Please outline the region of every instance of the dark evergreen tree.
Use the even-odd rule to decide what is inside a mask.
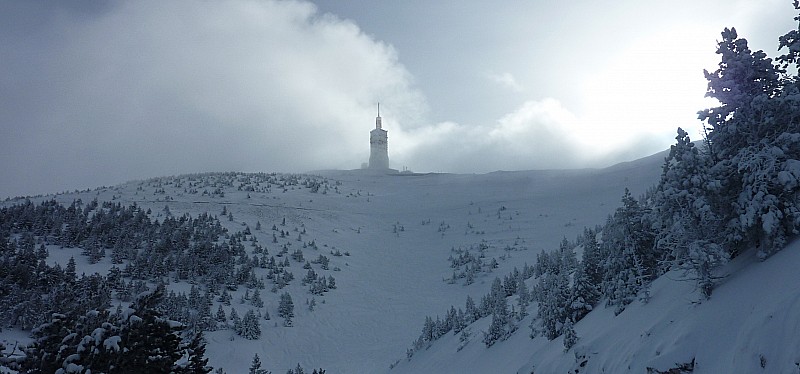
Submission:
[[[235,309],[235,308],[231,307],[231,312],[230,310],[229,318],[233,327],[235,332],[239,333],[241,326],[241,319]]]
[[[253,310],[248,310],[242,319],[240,327],[237,332],[246,339],[251,340],[255,340],[260,338],[261,334],[260,322]]]
[[[260,292],[256,289],[253,294],[250,301],[251,305],[252,305],[257,308],[260,308],[264,306],[264,303],[262,299],[261,300]]]
[[[502,300],[498,300],[496,305],[494,306],[492,314],[492,320],[488,330],[484,334],[483,342],[488,348],[499,340],[504,340],[514,331],[507,302],[504,296]]]
[[[251,365],[249,369],[249,374],[270,374],[271,372],[261,368],[262,364],[258,354],[255,354],[252,360]]]
[[[517,287],[516,294],[518,295],[517,302],[520,309],[520,319],[527,315],[527,308],[530,302],[530,293],[524,279],[521,278],[517,283]]]
[[[305,372],[304,370],[299,363],[298,363],[293,372],[291,369],[286,373],[289,374],[305,374]]]
[[[74,279],[77,277],[76,270],[76,263],[74,259],[74,257],[70,257],[70,258],[65,269],[65,275],[69,278]]]
[[[335,279],[332,275],[329,275],[327,279],[327,288],[330,289],[335,289],[337,288],[336,284]]]
[[[74,332],[73,331],[76,322],[75,317],[71,318],[63,314],[54,313],[49,322],[43,324],[32,331],[32,335],[35,339],[32,345],[26,350],[26,359],[22,364],[23,372],[36,373],[54,373],[63,366],[64,361],[68,354],[69,342],[65,342],[65,338]]]
[[[169,373],[173,368],[175,362],[181,357],[180,346],[179,327],[162,317],[161,313],[157,311],[157,307],[163,295],[163,288],[156,288],[153,292],[142,294],[131,307],[136,313],[130,315],[122,321],[120,340],[126,354],[118,355],[114,367],[124,368],[120,373],[138,373],[142,372],[157,373]]]
[[[279,317],[284,318],[284,325],[288,327],[292,325],[292,319],[294,316],[294,304],[291,295],[287,292],[283,292],[285,293],[281,294],[278,309],[278,313]]]
[[[205,357],[205,349],[206,343],[201,332],[196,332],[186,348],[186,353],[188,357],[186,365],[175,371],[176,374],[206,374],[211,372],[214,369],[206,364],[208,364],[208,358]]]
[[[470,324],[483,316],[478,309],[472,297],[468,295],[465,303],[465,307],[466,325]]]
[[[594,285],[599,289],[603,279],[603,270],[602,268],[603,260],[599,245],[597,241],[597,232],[594,230],[586,228],[583,235],[583,252],[581,261],[582,269],[588,279],[589,283]]]

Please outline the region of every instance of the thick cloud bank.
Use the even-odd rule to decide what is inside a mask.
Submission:
[[[618,24],[588,23],[578,16],[592,12],[569,12],[567,22],[548,24],[561,9],[540,6],[529,13],[495,7],[494,11],[457,13],[420,3],[398,8],[389,2],[376,7],[382,15],[362,18],[375,31],[386,31],[406,52],[362,29],[354,22],[319,10],[317,6],[302,0],[170,1],[0,1],[0,198],[110,185],[132,179],[205,171],[305,171],[330,168],[353,169],[369,158],[369,139],[378,100],[389,136],[390,166],[418,171],[477,172],[503,170],[602,166],[665,149],[672,141],[675,127],[697,124],[695,111],[704,107],[701,68],[715,65],[713,37],[696,38],[696,29],[677,25],[654,36],[644,32],[632,43]],[[585,36],[605,30],[603,43],[583,43]],[[628,18],[624,8],[603,8],[605,15]],[[414,74],[404,65],[403,53],[415,68]],[[525,25],[537,26],[526,32],[512,32]],[[529,22],[528,13],[538,15],[539,22]],[[354,7],[362,14],[368,5]]]
[[[30,17],[6,26],[0,44],[5,53],[0,68],[2,98],[0,152],[3,163],[0,191],[6,194],[26,194],[115,183],[134,178],[207,170],[298,171],[322,168],[356,168],[368,154],[368,134],[378,98],[392,102],[399,121],[420,118],[425,104],[391,46],[364,35],[354,23],[318,13],[312,4],[291,1],[187,2],[136,1],[100,8],[65,7],[40,9],[40,4],[6,4],[3,18]],[[33,21],[44,14],[47,20]]]

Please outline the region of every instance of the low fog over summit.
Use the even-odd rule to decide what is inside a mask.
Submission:
[[[369,155],[366,131],[372,128],[375,102],[381,101],[385,128],[392,133],[391,157],[396,168],[462,173],[553,168],[600,167],[662,151],[671,144],[678,125],[699,140],[696,111],[707,107],[702,69],[715,66],[714,45],[722,28],[736,24],[756,48],[775,51],[775,35],[791,26],[789,2],[781,0],[654,4],[627,1],[610,6],[587,1],[559,7],[510,1],[498,4],[405,2],[392,4],[252,0],[227,2],[159,1],[29,1],[0,3],[0,47],[5,51],[0,68],[0,193],[2,197],[87,188],[154,176],[203,171],[297,171],[357,168]]]

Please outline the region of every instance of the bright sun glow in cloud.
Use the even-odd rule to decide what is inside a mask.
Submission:
[[[621,147],[644,137],[653,136],[663,137],[665,133],[674,133],[677,126],[682,126],[697,140],[701,128],[694,112],[714,104],[712,100],[703,97],[707,83],[699,67],[714,68],[718,58],[712,53],[716,45],[709,43],[710,38],[698,38],[697,35],[714,35],[716,31],[694,27],[684,26],[639,38],[606,66],[600,68],[594,76],[579,91],[587,104],[581,119],[591,125],[583,134],[587,138],[613,147]]]
[[[626,156],[623,152],[630,152],[629,157],[642,157],[650,150],[667,149],[673,140],[677,126],[684,127],[696,141],[700,139],[701,124],[697,119],[696,111],[714,105],[714,101],[703,97],[707,83],[699,66],[713,68],[717,62],[712,37],[698,39],[697,35],[715,35],[716,31],[695,26],[680,26],[655,34],[641,36],[625,47],[620,54],[600,65],[592,65],[590,78],[574,89],[584,105],[570,109],[555,98],[527,101],[490,125],[469,126],[448,122],[413,131],[403,131],[401,126],[391,135],[398,145],[393,148],[398,160],[414,165],[434,163],[433,169],[465,172],[501,169],[602,166]],[[511,89],[519,86],[511,74],[493,74],[490,79]],[[419,156],[445,150],[448,156],[426,161]]]

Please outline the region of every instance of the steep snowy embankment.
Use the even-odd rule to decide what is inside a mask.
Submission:
[[[543,338],[529,339],[530,316],[521,323],[521,329],[511,338],[488,349],[477,338],[458,353],[459,338],[450,334],[427,350],[416,354],[411,361],[401,363],[392,373],[448,372],[457,373],[501,372],[538,373],[645,373],[649,367],[664,371],[695,360],[694,373],[800,373],[800,272],[800,240],[763,262],[758,262],[751,251],[732,261],[724,270],[728,275],[716,290],[710,300],[704,300],[682,273],[670,272],[652,284],[652,299],[646,304],[636,301],[617,317],[611,308],[598,308],[574,326],[581,341],[565,354],[561,337],[550,342]],[[474,334],[487,327],[488,318],[473,325]]]

